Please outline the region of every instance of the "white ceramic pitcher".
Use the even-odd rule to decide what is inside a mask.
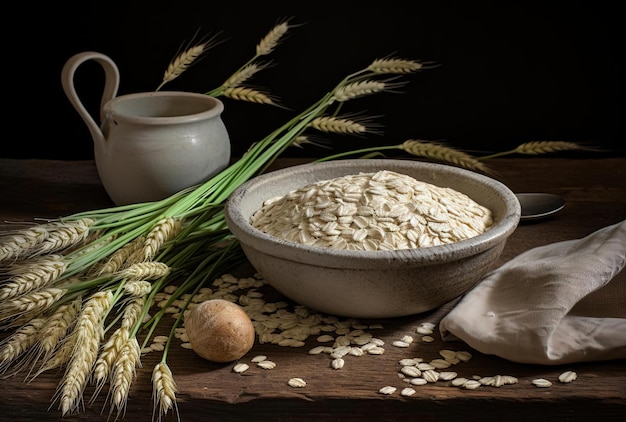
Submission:
[[[205,181],[222,170],[229,164],[231,148],[228,132],[221,118],[225,106],[217,98],[197,93],[167,91],[143,92],[116,97],[120,78],[117,66],[108,56],[97,52],[84,52],[72,56],[65,64],[62,71],[62,85],[66,95],[87,126],[93,139],[95,161],[101,181],[111,199],[118,205],[160,200],[181,190]],[[87,60],[93,60],[101,65],[105,73],[105,80],[100,111],[100,126],[95,122],[78,97],[74,84],[74,76],[78,67]]]

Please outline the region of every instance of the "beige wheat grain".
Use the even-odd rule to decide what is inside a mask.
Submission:
[[[423,68],[421,63],[411,60],[392,58],[394,59],[377,59],[366,69],[378,74],[407,74],[415,72]]]
[[[275,101],[268,95],[258,90],[253,89],[245,87],[229,87],[224,90],[223,95],[228,98],[249,102],[261,104],[277,105]]]
[[[490,171],[487,166],[468,154],[440,144],[431,142],[426,142],[415,140],[408,140],[401,144],[401,149],[412,155],[418,156],[456,165],[468,169],[487,173]]]
[[[176,397],[177,387],[170,369],[165,362],[159,362],[155,367],[152,374],[153,394],[153,420],[161,421],[164,415],[165,415],[171,410],[175,411],[178,416],[178,411],[176,401]]]
[[[556,141],[535,141],[522,144],[516,147],[514,151],[516,153],[530,155],[536,155],[569,150],[579,150],[584,148],[578,144],[572,142]]]
[[[58,278],[65,271],[67,264],[61,255],[52,254],[47,256],[36,257],[28,261],[21,261],[10,266],[8,272],[12,276],[4,282],[0,288],[0,302],[45,287]]]

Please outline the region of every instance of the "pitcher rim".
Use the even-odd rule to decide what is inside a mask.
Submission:
[[[124,121],[140,123],[163,124],[190,122],[201,120],[218,116],[224,111],[224,105],[222,101],[215,97],[205,94],[183,91],[155,91],[151,92],[142,92],[120,95],[108,101],[103,107],[104,113]],[[214,106],[207,110],[196,113],[173,116],[144,116],[120,113],[112,108],[116,103],[135,98],[145,98],[148,97],[182,97],[193,98],[208,103],[213,103]]]

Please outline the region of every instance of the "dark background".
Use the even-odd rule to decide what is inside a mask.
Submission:
[[[282,7],[269,2],[116,0],[103,2],[77,1],[14,4],[12,13],[5,12],[5,25],[14,20],[18,29],[4,36],[5,133],[0,158],[92,159],[94,149],[88,130],[63,93],[60,81],[61,68],[70,55],[89,50],[105,53],[117,63],[121,76],[120,94],[155,90],[172,58],[197,32],[201,36],[216,35],[222,42],[164,90],[207,91],[218,85],[254,54],[256,45],[278,21],[289,17],[295,26],[271,57],[274,66],[258,74],[251,83],[268,90],[290,110],[223,99],[226,108],[222,117],[230,132],[234,156],[240,156],[248,146],[322,96],[343,77],[368,65],[373,60],[394,54],[403,58],[435,62],[440,66],[409,76],[401,94],[380,94],[350,103],[346,110],[376,116],[385,133],[364,138],[343,137],[332,143],[332,152],[384,144],[398,144],[408,139],[437,140],[472,153],[510,150],[522,142],[549,140],[570,141],[603,148],[608,155],[626,155],[624,144],[623,41],[623,17],[616,2],[482,2],[451,1],[379,2],[288,2]],[[104,75],[97,63],[85,63],[76,74],[76,86],[85,105],[97,116]],[[306,149],[290,149],[285,156],[318,156],[330,154],[330,150],[309,145]]]

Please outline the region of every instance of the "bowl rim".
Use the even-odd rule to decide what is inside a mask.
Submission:
[[[513,192],[504,184],[490,177],[475,172],[451,165],[410,160],[392,159],[346,159],[322,162],[312,162],[288,167],[257,176],[243,183],[232,192],[225,204],[225,216],[228,227],[245,249],[254,248],[265,254],[284,259],[312,265],[339,268],[354,268],[371,269],[388,267],[391,265],[405,267],[431,265],[463,259],[490,249],[509,237],[518,226],[521,214],[520,204]],[[336,167],[357,168],[365,172],[381,166],[388,167],[420,166],[427,170],[433,170],[466,177],[500,193],[505,204],[506,213],[498,218],[488,230],[476,236],[449,244],[410,249],[367,251],[342,250],[308,245],[275,237],[254,228],[244,216],[239,207],[249,191],[262,185],[274,182],[288,175],[292,176],[315,169],[321,171]],[[355,173],[349,171],[346,175]],[[328,257],[334,258],[331,262]]]

